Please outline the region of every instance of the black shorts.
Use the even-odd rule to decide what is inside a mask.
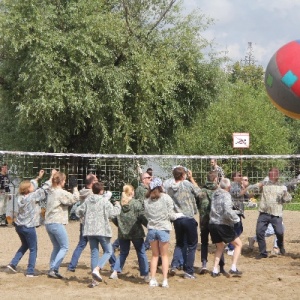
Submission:
[[[211,239],[214,244],[223,242],[227,243],[231,242],[236,238],[236,234],[234,230],[234,227],[231,227],[227,225],[217,224],[209,224],[209,229],[211,237]]]

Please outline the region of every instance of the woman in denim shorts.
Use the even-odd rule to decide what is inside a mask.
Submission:
[[[162,266],[163,278],[162,287],[169,287],[167,278],[169,262],[168,261],[168,252],[170,236],[170,231],[172,228],[170,221],[182,216],[182,213],[175,213],[173,200],[168,194],[163,193],[162,182],[161,178],[154,178],[150,183],[149,190],[146,194],[146,198],[144,202],[145,208],[145,214],[148,221],[148,233],[147,237],[150,243],[152,251],[152,256],[150,266],[150,271],[151,279],[149,283],[150,287],[157,287],[159,285],[155,277],[156,273],[159,255],[161,255],[162,261]]]

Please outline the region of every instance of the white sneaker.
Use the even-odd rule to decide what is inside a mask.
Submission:
[[[149,286],[152,287],[158,287],[159,285],[156,279],[154,278],[155,279],[151,279],[149,283]]]
[[[110,276],[109,279],[114,279],[114,280],[118,279],[118,277],[117,272],[113,272]]]
[[[167,280],[163,280],[162,287],[165,288],[169,288],[168,281]]]
[[[92,273],[92,275],[93,279],[99,282],[102,282],[102,278],[99,272],[100,271],[94,270]]]
[[[234,250],[228,250],[227,253],[227,255],[232,256],[233,256],[234,252]]]
[[[252,250],[253,250],[255,242],[255,239],[252,237],[248,237],[249,249]]]

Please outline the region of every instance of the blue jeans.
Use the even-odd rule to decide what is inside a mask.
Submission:
[[[72,256],[71,261],[68,267],[68,270],[73,270],[77,267],[78,261],[82,252],[85,248],[88,242],[88,240],[87,236],[83,236],[83,224],[80,224],[80,230],[79,241],[76,248],[75,249]]]
[[[186,255],[187,248],[187,244],[186,237],[184,241],[184,246],[183,248],[176,246],[175,246],[173,254],[173,258],[171,264],[171,268],[176,268],[178,269],[183,268],[185,271],[184,261],[183,257],[187,256]]]
[[[36,262],[37,254],[37,238],[36,231],[35,227],[32,227],[28,228],[25,226],[19,226],[17,225],[15,229],[21,241],[21,246],[16,253],[10,264],[11,264],[16,267],[21,259],[28,249],[30,250],[27,270],[27,274],[34,274],[34,270]]]
[[[168,230],[150,229],[148,229],[147,238],[150,243],[154,241],[164,242],[163,243],[169,242],[170,238],[170,231]]]
[[[113,242],[112,246],[114,251],[118,248],[120,247],[119,239],[118,238]]]
[[[65,228],[65,225],[57,223],[53,223],[49,224],[46,224],[45,226],[53,246],[53,250],[51,254],[50,261],[50,270],[53,270],[58,271],[61,264],[63,260],[67,253],[69,245],[67,232]]]
[[[176,238],[176,246],[180,248],[183,254],[184,253],[185,243],[186,239],[186,255],[183,255],[184,265],[186,269],[186,273],[193,275],[194,273],[194,265],[196,250],[198,242],[198,237],[197,228],[198,224],[194,218],[180,218],[174,221],[174,226]]]
[[[100,236],[88,236],[88,240],[90,245],[91,253],[91,270],[93,271],[96,266],[97,268],[97,266],[101,269],[102,269],[112,255],[113,252],[111,243],[110,242],[111,238],[110,237]],[[103,254],[99,259],[99,242],[103,250]]]
[[[148,260],[145,250],[144,238],[138,238],[140,239],[126,240],[119,239],[120,247],[120,254],[116,261],[114,268],[115,271],[120,272],[121,272],[124,266],[125,262],[130,250],[130,242],[132,242],[135,248],[137,254],[140,272],[141,277],[142,276],[147,276],[149,271],[149,267]]]
[[[144,242],[145,248],[146,250],[150,249],[150,243],[147,235],[146,238]]]

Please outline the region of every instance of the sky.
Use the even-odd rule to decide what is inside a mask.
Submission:
[[[243,60],[248,55],[249,43],[252,45],[252,52],[255,64],[260,65],[266,68],[271,58],[279,48],[291,41],[296,40],[300,40],[300,0],[183,0],[184,13],[190,12],[196,9],[200,9],[200,12],[206,16],[214,19],[214,25],[210,26],[203,34],[204,37],[214,41],[215,49],[222,52],[235,62]]]

